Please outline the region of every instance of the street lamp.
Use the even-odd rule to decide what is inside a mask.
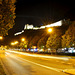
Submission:
[[[24,42],[25,40],[25,38],[22,38],[21,41]]]
[[[18,44],[18,41],[13,42],[16,44]]]
[[[11,45],[15,45],[12,41]]]
[[[52,29],[50,28],[49,27],[48,32],[52,32]]]
[[[0,40],[4,39],[2,38],[4,37],[0,36]]]
[[[14,41],[16,42],[11,42],[11,45],[15,45],[18,44],[18,41]]]

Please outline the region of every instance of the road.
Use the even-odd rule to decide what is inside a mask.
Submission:
[[[57,58],[59,59],[55,58],[50,57],[52,58],[43,57],[42,55],[31,54],[19,52],[6,50],[7,51],[0,50],[0,58],[4,69],[7,75],[70,75],[63,72],[61,72],[65,69],[74,69],[75,67],[74,68],[74,64],[71,63],[68,59],[69,58],[60,59],[60,57]]]

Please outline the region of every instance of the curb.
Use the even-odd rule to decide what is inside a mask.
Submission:
[[[61,72],[63,72],[68,74],[75,75],[75,69],[66,69]]]

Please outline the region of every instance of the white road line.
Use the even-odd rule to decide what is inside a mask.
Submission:
[[[6,55],[10,55],[10,53],[6,52],[5,53]]]

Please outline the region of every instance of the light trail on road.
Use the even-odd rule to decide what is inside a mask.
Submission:
[[[56,59],[52,59],[52,58],[48,60],[44,60],[47,58],[41,57],[41,58],[39,57],[34,57],[37,55],[31,56],[29,56],[21,54],[19,54],[24,52],[15,53],[17,52],[15,50],[14,52],[12,51],[13,52],[8,51],[4,50],[6,51],[0,51],[0,57],[2,61],[7,72],[5,73],[9,73],[6,75],[68,75],[62,72],[64,71],[62,70],[67,69],[65,68],[63,69],[62,66],[64,65],[64,67],[67,67],[63,64],[60,63],[54,62],[58,60]],[[30,53],[25,53],[28,54]],[[42,58],[43,58],[44,59],[40,59]],[[62,61],[64,61],[63,59]]]
[[[65,60],[69,60],[69,57],[66,58],[60,57],[48,56],[40,55],[36,54],[32,54],[20,52],[7,50],[9,52],[17,53],[20,54],[28,56],[37,57],[47,58],[58,59]]]
[[[36,63],[25,59],[18,57],[15,56],[15,57],[24,61],[26,61],[33,64],[43,67],[49,69],[59,72],[63,70],[64,69],[59,69],[51,67],[46,66],[41,64]],[[7,55],[9,55],[11,54],[6,52]],[[13,56],[14,57],[12,54],[11,57]]]

